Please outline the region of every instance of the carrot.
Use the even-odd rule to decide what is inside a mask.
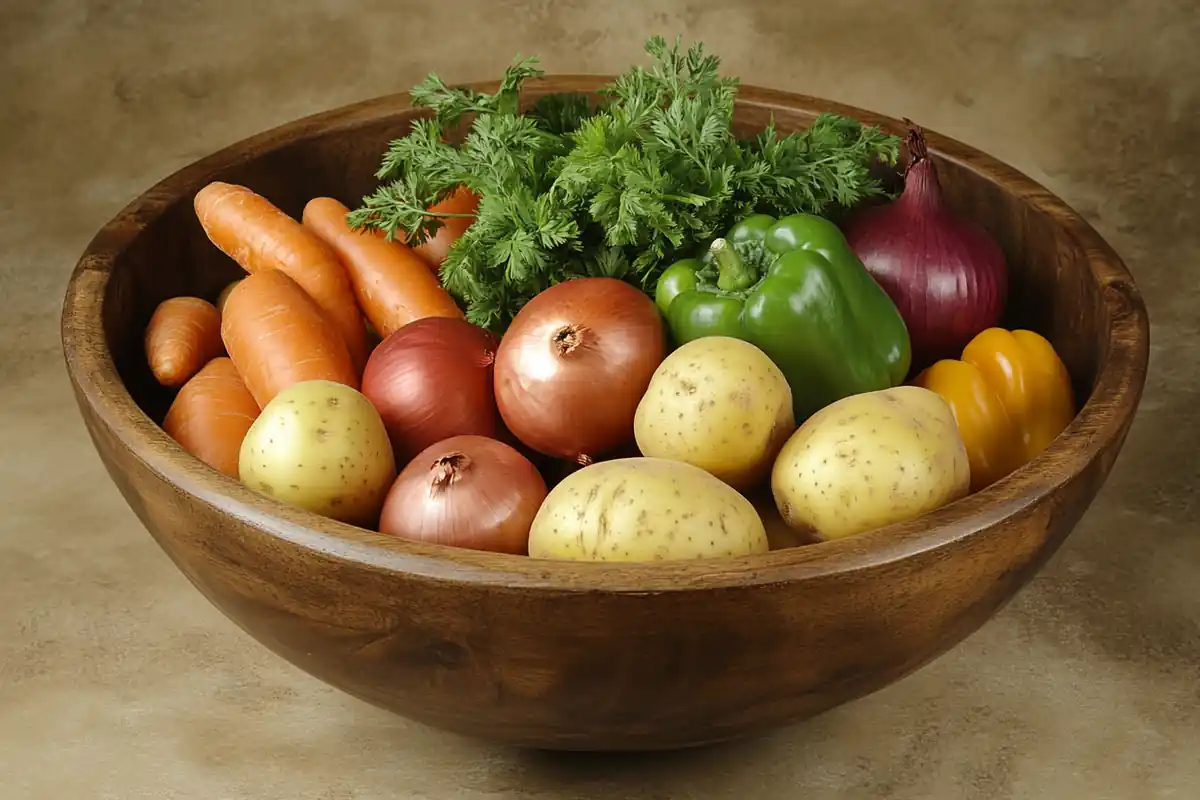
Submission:
[[[217,310],[223,312],[225,302],[229,294],[232,290],[240,281],[240,279],[231,282],[225,286],[219,294],[216,301],[216,306]]]
[[[452,245],[465,231],[474,220],[473,216],[468,218],[462,217],[445,217],[433,237],[413,248],[420,256],[436,269],[445,259]],[[480,197],[465,187],[460,187],[456,192],[440,202],[430,206],[427,210],[433,213],[452,214],[476,214]]]
[[[364,326],[367,330],[366,334],[368,351],[370,353],[381,343],[382,338],[375,329],[368,319],[364,317]]]
[[[345,269],[328,246],[298,222],[260,195],[245,187],[221,182],[212,182],[199,191],[194,199],[195,212],[209,240],[250,274],[274,268],[283,271],[305,290],[330,318],[345,340],[355,366],[361,371],[367,358],[365,334],[360,313]]]
[[[188,452],[213,468],[233,478],[238,478],[239,453],[243,439],[260,412],[259,406],[246,387],[231,359],[219,357],[210,361],[182,387],[169,408],[163,423],[164,430]]]
[[[452,296],[442,287],[428,264],[405,244],[351,229],[345,219],[349,209],[336,199],[320,196],[309,201],[303,210],[302,222],[333,249],[346,268],[359,305],[376,331],[384,338],[413,320],[431,316],[464,317]]]
[[[175,297],[165,300],[157,306],[147,326],[144,337],[146,355],[151,371],[160,384],[170,387],[179,387],[200,370],[207,362],[221,354],[223,349],[220,333],[220,314],[213,305],[198,297]]]
[[[302,381],[324,379],[359,388],[359,373],[352,361],[344,340],[334,325],[304,290],[284,272],[276,269],[250,274],[231,291],[225,303],[221,332],[228,353],[254,399],[262,408],[283,389]]]

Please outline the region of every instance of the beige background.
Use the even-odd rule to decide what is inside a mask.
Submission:
[[[29,798],[457,798],[767,798],[1191,798],[1200,796],[1200,498],[1200,367],[1200,220],[1196,215],[1196,160],[1200,153],[1200,18],[1193,0],[811,0],[481,1],[461,2],[1,0],[0,25],[0,499],[0,798]],[[1011,161],[1081,210],[1128,260],[1154,316],[1152,369],[1139,419],[1105,491],[1056,559],[1008,609],[951,654],[902,683],[813,721],[758,740],[701,752],[640,758],[568,757],[515,752],[422,729],[333,692],[258,647],[211,608],[160,553],[113,488],[87,441],[67,388],[56,331],[66,277],[94,230],[148,184],[216,148],[299,115],[408,87],[432,67],[450,81],[495,77],[515,52],[540,54],[552,71],[617,71],[630,63],[651,31],[703,38],[744,81],[823,95],[918,121]]]

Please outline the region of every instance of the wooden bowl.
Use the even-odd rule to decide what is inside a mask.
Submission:
[[[403,93],[309,117],[243,141],[181,170],[147,191],[99,231],[79,262],[66,293],[62,332],[66,361],[83,419],[112,479],[157,542],[199,590],[252,637],[309,673],[359,698],[438,728],[518,745],[565,750],[649,750],[713,743],[800,720],[894,682],[956,644],[998,611],[1062,543],[1102,485],[1125,439],[1142,391],[1148,360],[1148,318],[1142,299],[1123,263],[1087,223],[1040,185],[984,154],[931,132],[927,135],[949,198],[992,231],[1006,250],[1014,275],[1009,325],[1032,326],[1052,339],[1086,402],[1072,424],[1043,455],[994,486],[924,517],[846,540],[749,557],[686,563],[619,565],[559,563],[402,542],[279,504],[219,474],[182,451],[157,425],[170,398],[151,378],[141,353],[142,331],[157,302],[177,294],[213,297],[239,270],[209,244],[193,216],[192,196],[214,178],[249,185],[297,217],[309,197],[331,194],[352,207],[374,186],[373,173],[388,140],[403,134],[414,115]],[[820,111],[833,110],[902,133],[898,121],[814,98],[754,88],[741,89],[737,124],[746,131],[761,128],[772,114],[784,133],[805,126]],[[598,89],[606,77],[564,76],[531,84],[526,99],[551,91]]]

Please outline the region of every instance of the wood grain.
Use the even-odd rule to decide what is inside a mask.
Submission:
[[[141,332],[159,300],[188,293],[212,299],[239,270],[207,242],[192,213],[191,198],[209,180],[248,185],[296,217],[313,196],[333,196],[351,207],[374,186],[373,172],[387,141],[403,133],[414,116],[403,93],[337,109],[255,136],[178,171],[136,199],[96,235],[71,276],[62,317],[63,350],[80,410],[111,478],[157,542],[199,590],[251,636],[305,671],[360,698],[432,726],[519,745],[558,749],[648,750],[713,743],[794,722],[883,687],[933,659],[974,631],[1027,582],[1070,532],[1105,480],[1132,422],[1146,376],[1149,338],[1146,307],[1122,261],[1085,221],[1042,187],[995,159],[930,131],[926,133],[949,199],[987,227],[1002,244],[1014,272],[1009,324],[1034,326],[1058,347],[1086,404],[1068,430],[1039,458],[991,487],[923,518],[846,540],[752,557],[693,563],[614,565],[556,563],[399,541],[276,504],[185,454],[157,425],[172,395],[153,380],[140,355]],[[813,98],[746,86],[739,95],[738,126],[746,132],[762,126],[771,114],[784,132],[807,125],[819,111],[838,111],[901,133],[897,120]],[[545,92],[598,89],[605,76],[558,76],[530,84],[526,102]]]

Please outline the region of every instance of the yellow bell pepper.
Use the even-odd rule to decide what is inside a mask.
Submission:
[[[952,410],[967,451],[971,470],[971,492],[979,491],[1036,457],[1065,429],[1075,415],[1075,401],[1068,371],[1049,341],[1033,331],[990,328],[981,332],[964,348],[961,360],[941,360],[921,372],[912,382],[941,396]]]

